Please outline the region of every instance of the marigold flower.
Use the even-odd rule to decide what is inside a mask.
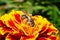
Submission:
[[[42,16],[39,15],[31,16],[30,15],[25,13],[21,11],[17,11],[13,10],[8,14],[6,14],[0,17],[0,40],[4,39],[5,40],[56,40],[56,36],[55,36],[57,32],[58,34],[58,30],[54,27],[52,23],[50,23],[47,19],[42,17]],[[26,15],[23,17],[22,19],[22,15]],[[32,24],[33,24],[33,25],[32,26]],[[3,38],[3,36],[4,36],[4,37]]]

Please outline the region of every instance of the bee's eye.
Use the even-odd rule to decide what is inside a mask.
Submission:
[[[33,27],[35,25],[34,21],[35,20],[31,19],[27,22]]]
[[[35,24],[33,18],[31,21],[31,25],[34,26]]]

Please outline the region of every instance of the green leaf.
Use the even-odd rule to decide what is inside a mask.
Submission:
[[[34,5],[33,10],[37,11],[35,10],[43,9],[46,7],[42,6],[35,6]]]

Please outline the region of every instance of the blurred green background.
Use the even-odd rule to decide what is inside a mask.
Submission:
[[[60,0],[44,0],[46,1],[42,0],[0,0],[0,16],[1,16],[6,13],[7,13],[11,10],[13,9],[16,10],[23,10],[27,11],[27,12],[32,14],[33,15],[42,15],[42,16],[47,18],[49,21],[53,23],[55,27],[59,29],[60,32]]]

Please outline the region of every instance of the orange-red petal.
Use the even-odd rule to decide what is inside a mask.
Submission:
[[[18,14],[14,14],[15,18],[17,21],[18,22],[20,23],[21,22],[20,15]]]

